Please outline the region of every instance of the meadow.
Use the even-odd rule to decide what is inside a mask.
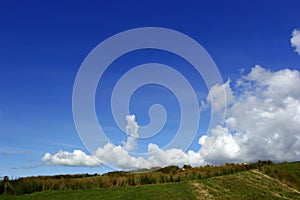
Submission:
[[[5,194],[0,195],[0,200],[5,199],[70,199],[143,199],[246,199],[284,199],[300,199],[299,187],[300,173],[300,162],[274,164],[270,161],[258,161],[257,163],[243,164],[228,164],[220,166],[206,166],[193,168],[187,165],[182,168],[175,166],[170,166],[149,172],[134,171],[126,172],[121,171],[111,172],[101,175],[96,174],[92,175],[85,174],[81,175],[67,175],[45,176],[21,178],[14,180],[10,180],[11,187],[6,189]],[[1,181],[1,192],[4,193],[4,182]]]

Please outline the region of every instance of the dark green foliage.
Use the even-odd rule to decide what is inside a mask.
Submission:
[[[0,194],[3,194],[4,192],[4,181],[2,179],[0,182]]]
[[[125,176],[129,173],[128,172],[120,171],[112,171],[114,172],[109,172],[103,175],[103,176],[114,177],[118,177]]]
[[[184,166],[183,164],[183,169],[191,169],[193,167],[190,165],[185,164]]]
[[[169,166],[156,170],[159,172],[165,173],[166,174],[173,173],[173,174],[180,170],[181,169],[177,166]]]

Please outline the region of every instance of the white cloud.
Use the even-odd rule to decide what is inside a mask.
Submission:
[[[199,140],[199,144],[202,144],[199,154],[204,158],[206,162],[214,164],[219,164],[227,162],[233,162],[238,161],[237,157],[238,158],[240,154],[240,148],[233,136],[226,127],[224,127],[218,126],[211,130],[211,135],[209,136],[202,136]]]
[[[127,123],[126,130],[128,137],[127,141],[123,147],[119,145],[117,146],[109,143],[102,147],[100,147],[91,155],[87,155],[81,151],[76,150],[71,153],[60,151],[54,155],[46,153],[41,160],[46,163],[56,165],[83,166],[98,166],[102,163],[119,168],[125,169],[136,168],[147,168],[157,166],[164,166],[172,164],[180,165],[187,164],[194,166],[208,164],[219,164],[227,162],[245,162],[256,161],[259,159],[268,159],[276,161],[282,161],[287,160],[291,161],[300,159],[300,90],[298,89],[300,84],[300,73],[296,70],[285,69],[274,72],[258,66],[254,66],[248,75],[244,76],[235,83],[234,90],[230,87],[230,80],[222,85],[217,85],[211,88],[210,93],[210,97],[215,100],[210,103],[215,107],[215,112],[227,109],[227,114],[224,127],[218,125],[212,128],[209,134],[202,136],[199,140],[199,150],[184,152],[180,149],[162,149],[156,144],[152,143],[148,144],[147,156],[135,156],[127,151],[133,144],[130,138],[133,138],[137,146],[138,132],[138,125],[133,114],[126,117]],[[229,103],[224,104],[224,90]],[[206,100],[210,101],[209,96]]]
[[[299,88],[300,82],[299,76],[299,71],[295,70],[285,69],[275,72],[272,72],[261,67],[257,65],[251,71],[243,80],[244,85],[248,84],[249,88],[245,87],[241,87],[242,90],[247,91],[251,90],[253,94],[251,95],[254,96],[259,97],[277,102],[278,104],[282,103],[287,96],[291,96],[292,98],[299,99],[300,97],[300,92]],[[247,95],[243,95],[242,97],[247,97]]]
[[[126,150],[131,151],[133,151],[137,149],[138,145],[137,139],[135,137],[129,136],[128,136],[126,141],[122,141],[122,144]]]
[[[144,158],[140,157],[136,157],[129,155],[128,151],[127,151],[122,147],[120,145],[116,146],[110,143],[108,143],[103,147],[99,147],[94,153],[94,155],[98,158],[105,164],[118,168],[128,169],[131,168],[140,168],[149,167],[149,164]]]
[[[104,163],[117,168],[127,169],[136,168],[148,168],[160,166],[166,166],[171,164],[180,165],[186,164],[190,164],[194,166],[204,164],[204,160],[200,156],[200,154],[192,151],[186,153],[179,149],[169,149],[165,150],[161,149],[158,145],[152,143],[148,144],[148,149],[147,154],[150,155],[146,158],[140,156],[138,157],[131,156],[125,149],[120,146],[116,146],[109,143],[104,146],[103,148],[99,147],[94,154],[98,158]]]
[[[128,136],[136,137],[137,138],[139,137],[138,130],[139,127],[136,121],[135,120],[135,115],[127,115],[126,118],[127,123],[126,128],[126,132]]]
[[[219,84],[213,86],[209,91],[209,95],[207,96],[207,100],[208,104],[203,102],[202,103],[202,109],[208,107],[208,105],[211,105],[212,108],[214,113],[219,112],[225,109],[227,105],[231,103],[233,99],[233,93],[230,86],[230,80],[227,81],[227,82],[221,85]]]
[[[125,169],[144,168],[148,168],[160,166],[166,166],[172,164],[181,165],[186,164],[190,164],[196,166],[204,163],[203,159],[200,158],[199,154],[192,151],[185,153],[180,149],[172,149],[164,150],[158,147],[158,145],[150,143],[148,146],[148,158],[144,158],[140,156],[136,157],[129,154],[127,150],[119,145],[118,146],[108,143],[104,147],[100,147],[91,155],[87,155],[83,152],[79,150],[74,150],[73,153],[62,151],[60,151],[54,155],[47,153],[41,159],[43,163],[51,165],[78,166],[82,166],[97,167],[101,165],[101,164],[105,164],[115,168]]]
[[[295,49],[295,53],[296,51],[300,56],[300,30],[295,29],[292,33],[292,38],[290,40],[292,47],[296,48]]]
[[[174,148],[165,150],[159,148],[159,146],[155,144],[149,144],[148,147],[148,152],[150,155],[148,159],[148,161],[153,167],[158,166],[177,165],[190,164],[195,166],[200,164],[200,160],[198,160],[199,156],[199,154],[192,151],[185,153],[183,150]]]
[[[83,151],[79,150],[74,150],[73,152],[69,152],[63,151],[60,150],[59,152],[54,155],[49,154],[51,153],[46,153],[42,158],[41,160],[46,164],[56,165],[73,166],[87,166],[91,167],[100,166],[101,162],[100,161],[97,157],[89,155],[86,155]]]
[[[228,159],[225,156],[234,155],[233,158],[239,161],[254,161],[258,159],[268,159],[280,161],[287,160],[300,160],[300,128],[299,124],[300,114],[300,90],[298,89],[300,84],[300,75],[299,71],[287,69],[281,70],[276,72],[272,72],[259,66],[255,66],[248,75],[239,80],[238,90],[243,91],[234,97],[235,101],[227,109],[227,114],[226,123],[224,129],[228,130],[231,134],[226,134],[227,140],[233,143],[231,146],[237,146],[238,148],[231,149],[223,156],[221,150],[213,156],[214,160]],[[221,138],[213,139],[214,135],[208,137],[215,141]],[[224,142],[223,150],[226,151],[226,142]],[[239,148],[239,154],[235,151]],[[218,152],[214,148],[213,152]]]
[[[126,142],[122,141],[122,145],[123,144],[125,149],[129,151],[131,151],[135,150],[138,146],[138,144],[137,139],[139,138],[138,129],[139,127],[136,121],[135,120],[135,115],[127,115],[126,118],[127,123],[126,128],[127,140]]]

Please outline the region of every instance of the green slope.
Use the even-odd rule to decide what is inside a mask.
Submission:
[[[300,199],[300,192],[295,189],[288,186],[264,174],[257,170],[251,170],[253,171],[242,172],[224,176],[216,177],[211,178],[197,181],[193,181],[190,183],[194,191],[197,195],[198,199],[271,199]]]
[[[299,192],[300,190],[300,161],[296,162],[289,162],[291,163],[286,162],[284,163],[266,166],[263,170],[264,173],[290,186],[296,188]]]

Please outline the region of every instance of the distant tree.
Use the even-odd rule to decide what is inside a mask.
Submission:
[[[184,166],[183,164],[183,169],[191,169],[193,167],[191,165],[185,164]]]
[[[3,182],[4,180],[3,192],[4,194],[11,193],[11,194],[14,193],[14,189],[12,185],[9,181],[9,180],[8,176],[5,176]]]

